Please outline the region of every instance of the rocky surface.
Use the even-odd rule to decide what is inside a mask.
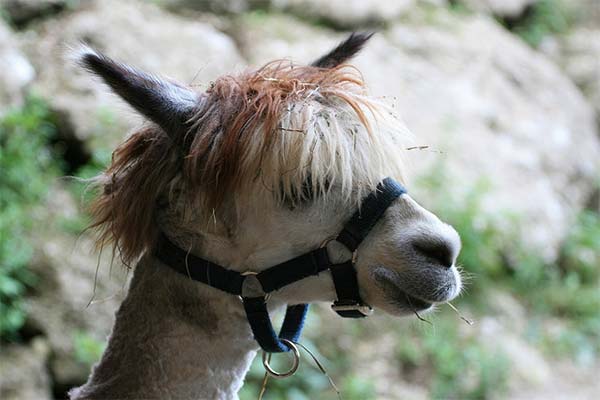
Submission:
[[[556,257],[558,246],[577,212],[587,202],[600,165],[600,147],[592,109],[578,90],[553,63],[518,40],[492,20],[484,16],[459,17],[441,12],[435,16],[437,23],[398,23],[376,37],[356,61],[374,95],[386,97],[396,108],[416,137],[416,144],[430,146],[434,151],[413,151],[410,155],[414,170],[424,172],[435,162],[441,163],[452,177],[452,191],[468,188],[479,180],[493,177],[491,189],[485,198],[485,207],[490,214],[508,210],[526,218],[520,228],[527,243],[536,246],[549,261]],[[243,45],[251,62],[258,64],[277,57],[288,56],[305,63],[343,36],[332,37],[329,31],[289,21],[289,17],[274,16],[258,20],[250,19],[242,30],[248,34]],[[424,193],[419,199],[426,203],[431,194]],[[283,26],[287,27],[286,35],[278,35]]]
[[[552,58],[581,89],[582,93],[586,96],[593,107],[597,116],[598,126],[600,126],[600,22],[597,27],[591,27],[578,28],[564,36],[551,38],[542,43],[542,50]],[[597,7],[600,14],[600,2]]]
[[[3,0],[1,4],[9,20],[16,25],[21,26],[25,25],[33,20],[51,15],[61,11],[69,7],[74,7],[82,1],[89,1],[87,0]]]
[[[416,0],[397,0],[393,1],[381,0],[330,0],[326,2],[318,0],[272,0],[272,8],[291,13],[304,18],[321,21],[339,28],[343,28],[348,29],[363,26],[375,26],[392,21],[403,15],[414,6]]]
[[[11,106],[19,105],[22,102],[25,90],[35,77],[35,72],[33,67],[18,47],[18,40],[16,36],[8,26],[0,19],[0,71],[3,71],[0,75],[0,116]]]
[[[255,8],[265,8],[270,6],[270,0],[205,0],[201,1],[189,0],[164,0],[163,5],[168,9],[180,13],[184,10],[194,10],[206,12],[210,12],[220,14],[235,14],[245,12]]]
[[[575,22],[573,29],[562,35],[550,36],[545,38],[540,45],[540,50],[553,60],[578,87],[593,107],[596,115],[597,126],[600,130],[600,2],[593,0],[577,0],[568,3]]]
[[[557,400],[567,396],[574,399],[595,399],[600,391],[600,382],[594,378],[594,368],[583,368],[572,360],[557,360],[549,357],[526,340],[529,323],[526,310],[519,304],[518,300],[507,293],[499,291],[491,291],[489,295],[489,303],[492,309],[487,316],[481,319],[473,326],[464,326],[465,334],[476,338],[492,354],[496,352],[508,361],[507,372],[509,377],[506,398],[515,399],[548,399]],[[548,321],[544,329],[546,332],[557,327],[558,321]]]
[[[474,11],[486,13],[505,18],[516,18],[522,15],[528,7],[533,5],[539,0],[459,0],[460,3],[465,5],[468,8]]]
[[[600,391],[600,382],[597,378],[597,373],[592,369],[575,368],[572,362],[559,362],[553,361],[551,377],[546,384],[526,385],[510,391],[507,397],[512,399],[543,400],[562,400],[566,398],[574,399],[591,400],[596,399]]]
[[[19,104],[25,92],[31,87],[47,100],[90,148],[113,148],[140,119],[104,87],[64,58],[68,48],[82,40],[116,58],[205,89],[217,75],[285,56],[308,63],[346,35],[330,28],[385,26],[356,61],[374,95],[383,97],[397,109],[415,135],[415,144],[430,146],[424,150],[407,151],[414,173],[423,173],[438,164],[450,175],[447,191],[465,191],[479,180],[492,178],[490,192],[484,197],[487,211],[502,217],[504,210],[522,215],[521,232],[526,243],[537,247],[548,260],[554,259],[573,216],[585,206],[600,168],[600,144],[591,101],[600,116],[600,75],[597,25],[591,22],[556,40],[545,55],[532,49],[485,15],[464,15],[430,8],[432,4],[447,6],[445,1],[428,0],[427,12],[413,10],[420,0],[323,2],[315,0],[241,0],[194,2],[183,0],[164,0],[162,9],[152,2],[105,0],[82,1],[51,18],[42,19],[44,4],[64,4],[72,2],[9,0],[14,4],[41,6],[24,19],[32,22],[17,33],[0,21],[0,115],[8,105]],[[29,328],[39,335],[26,345],[4,346],[0,351],[0,398],[51,398],[50,376],[56,384],[66,386],[84,381],[90,369],[77,360],[74,335],[83,331],[101,342],[108,334],[127,279],[121,264],[110,265],[108,257],[101,259],[96,277],[97,257],[91,253],[89,236],[76,239],[53,228],[36,231],[36,255],[32,267],[41,280],[26,301]],[[518,300],[503,292],[489,293],[490,315],[467,333],[500,350],[512,360],[510,398],[554,398],[567,392],[578,398],[592,398],[599,390],[592,374],[566,363],[560,365],[558,379],[554,363],[522,339],[528,314]],[[356,351],[369,357],[358,364],[371,366],[364,376],[376,383],[379,398],[428,398],[426,383],[404,381],[399,371],[390,369],[394,337],[382,334],[374,353],[372,340]],[[77,215],[72,196],[58,185],[49,196],[50,202],[34,216],[47,224]],[[485,14],[507,17],[520,12],[534,0],[467,0]],[[267,6],[280,13],[237,13]],[[425,205],[434,193],[416,193],[415,197]],[[374,320],[373,331],[381,320]]]
[[[571,8],[574,12],[576,19],[576,27],[591,27],[600,28],[600,3],[596,0],[572,0],[567,3]]]
[[[38,280],[34,291],[26,300],[25,307],[28,317],[28,323],[34,330],[42,333],[52,351],[49,367],[54,380],[62,384],[79,383],[85,381],[89,372],[89,367],[76,358],[76,335],[87,335],[100,343],[105,342],[114,321],[114,313],[124,297],[127,282],[128,272],[116,259],[112,264],[109,256],[102,257],[94,252],[90,238],[84,235],[77,238],[59,232],[59,223],[77,214],[75,203],[68,192],[56,185],[49,196],[49,200],[44,210],[36,210],[32,218],[43,217],[46,228],[37,229],[34,239],[36,251],[31,267]]]
[[[44,339],[36,338],[28,345],[21,345],[17,344],[0,347],[0,397],[4,400],[23,400],[28,399],[43,400],[52,399],[51,384],[51,380],[46,365],[50,352],[50,348]]]
[[[538,387],[547,384],[551,384],[552,376],[551,368],[549,363],[538,349],[529,345],[520,334],[515,334],[523,331],[517,331],[513,326],[503,323],[495,316],[485,317],[479,321],[476,328],[476,332],[471,332],[471,334],[477,336],[480,340],[492,354],[500,354],[510,361],[510,386],[514,388],[520,388],[524,386],[533,386]]]
[[[244,64],[232,40],[208,24],[177,17],[151,4],[110,0],[103,0],[83,7],[77,12],[49,20],[25,35],[27,53],[40,75],[33,86],[40,94],[52,100],[53,107],[69,116],[77,134],[85,140],[96,139],[113,148],[123,137],[129,128],[141,122],[136,115],[127,112],[127,107],[72,62],[68,62],[69,48],[76,48],[79,42],[85,42],[110,56],[133,64],[152,72],[159,73],[187,83],[206,85],[223,71],[239,68]],[[110,119],[112,136],[107,138],[107,129],[98,122],[106,115],[119,117]]]
[[[75,247],[72,237],[56,235],[51,238],[45,236],[38,247],[38,257],[32,268],[40,280],[33,295],[27,299],[25,307],[28,315],[28,323],[43,333],[52,349],[53,353],[49,366],[55,380],[61,383],[77,383],[85,381],[89,373],[89,367],[76,358],[76,335],[87,335],[102,344],[106,339],[114,321],[114,312],[124,297],[127,280],[122,266],[118,263],[111,268],[109,261],[105,259],[98,265],[97,258],[91,251],[89,240],[81,239]]]

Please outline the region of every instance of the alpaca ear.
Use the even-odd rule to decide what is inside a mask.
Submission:
[[[88,47],[84,47],[79,53],[77,57],[79,64],[102,79],[112,90],[143,115],[158,125],[170,136],[175,138],[187,131],[189,121],[197,104],[198,98],[195,92],[181,85],[144,72],[133,67],[114,61],[108,57]]]
[[[311,65],[320,68],[333,68],[347,61],[356,55],[362,48],[369,39],[373,36],[374,32],[369,32],[357,33],[353,32],[349,37],[328,53],[312,63]]]

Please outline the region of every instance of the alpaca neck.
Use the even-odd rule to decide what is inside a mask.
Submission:
[[[152,257],[146,255],[136,268],[127,296],[117,313],[115,324],[106,351],[85,385],[72,391],[72,399],[122,398],[230,399],[235,398],[257,349],[239,299],[188,279],[171,270]]]

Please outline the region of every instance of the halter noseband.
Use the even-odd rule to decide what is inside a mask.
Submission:
[[[332,304],[332,308],[339,316],[347,318],[364,318],[372,313],[371,307],[364,302],[360,296],[356,272],[354,265],[356,250],[383,214],[395,199],[406,192],[405,188],[390,178],[385,178],[363,201],[359,211],[356,211],[335,239],[353,253],[352,259],[339,264],[332,264],[329,259],[326,245],[257,273],[250,272],[240,273],[193,255],[178,247],[162,234],[154,253],[160,261],[174,270],[194,280],[231,294],[241,297],[247,317],[255,339],[265,352],[286,352],[291,349],[286,343],[299,341],[309,304],[288,305],[282,326],[278,336],[274,331],[267,308],[267,300],[270,293],[290,284],[329,269],[334,283],[337,300]]]

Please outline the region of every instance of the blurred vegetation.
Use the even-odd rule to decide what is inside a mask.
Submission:
[[[27,267],[33,253],[32,245],[27,239],[29,232],[33,227],[34,221],[31,217],[33,207],[43,202],[53,178],[57,176],[59,169],[49,144],[56,132],[54,117],[43,100],[34,96],[29,96],[22,108],[9,110],[0,120],[0,213],[0,300],[0,336],[2,340],[18,340],[18,332],[26,320],[22,305],[22,299],[27,289],[35,284],[35,277]]]
[[[36,278],[28,267],[34,251],[29,235],[35,224],[35,206],[43,205],[52,185],[56,183],[68,168],[63,156],[65,152],[64,143],[58,138],[59,116],[51,110],[45,100],[31,93],[22,106],[8,110],[0,120],[0,215],[0,308],[0,341],[19,341],[19,331],[27,319],[23,307],[23,298],[29,290],[35,287]],[[80,234],[88,224],[89,220],[83,209],[86,183],[82,181],[72,180],[67,184],[74,197],[82,200],[80,214],[59,221],[59,227],[68,233]],[[90,178],[104,168],[110,158],[110,151],[96,151],[89,162],[76,171],[76,178]],[[105,116],[98,119],[101,126],[109,117]]]
[[[577,12],[577,8],[567,0],[537,0],[526,7],[522,13],[514,17],[496,17],[499,23],[515,34],[519,36],[532,47],[537,48],[546,36],[564,34],[574,25],[578,17]],[[448,9],[453,12],[459,14],[468,15],[477,12],[471,8],[468,3],[461,0],[450,0]],[[434,12],[438,8],[429,5],[428,9]]]
[[[373,382],[356,374],[352,370],[353,363],[349,354],[339,350],[339,346],[333,345],[334,339],[330,337],[326,339],[317,337],[313,334],[308,334],[301,342],[321,361],[330,360],[324,364],[326,371],[332,378],[345,400],[368,400],[377,398]],[[309,400],[314,399],[332,400],[338,399],[336,392],[326,376],[317,368],[310,355],[301,349],[301,366],[297,374],[287,379],[277,379],[269,378],[264,398],[265,400],[276,399]],[[261,389],[264,377],[261,353],[259,352],[252,365],[243,387],[239,394],[242,400],[256,398]],[[275,355],[271,364],[276,370],[287,370],[290,357],[286,355]],[[325,317],[322,310],[318,310],[319,317],[313,317],[315,323]],[[320,352],[319,348],[323,349],[326,355]]]
[[[533,47],[538,47],[544,38],[550,35],[566,33],[573,24],[576,15],[564,0],[539,0],[527,8],[526,12],[516,20],[504,19],[502,23]]]
[[[74,347],[75,351],[74,356],[77,361],[87,368],[89,368],[99,360],[106,347],[106,342],[97,339],[90,333],[83,331],[78,331],[73,334]]]
[[[59,221],[59,226],[64,232],[75,235],[81,234],[90,224],[91,220],[86,211],[86,207],[90,202],[95,194],[93,190],[90,190],[89,179],[99,174],[110,162],[111,152],[103,148],[100,148],[93,152],[90,161],[76,170],[74,176],[67,182],[67,188],[75,200],[80,211],[78,214],[69,216],[68,218],[64,218]]]
[[[529,288],[521,286],[526,295],[522,298],[534,311],[537,318],[544,315],[549,315],[561,319],[563,327],[556,333],[547,332],[539,324],[530,332],[533,341],[537,341],[550,353],[557,356],[573,355],[578,361],[587,362],[600,356],[600,213],[596,210],[585,210],[579,216],[563,246],[560,259],[557,265],[546,266]]]
[[[435,398],[478,399],[489,398],[493,395],[503,394],[507,387],[509,360],[498,350],[490,350],[480,343],[476,337],[459,334],[459,321],[451,316],[440,317],[434,319],[435,329],[419,329],[414,325],[409,325],[398,339],[397,349],[398,359],[405,369],[415,368],[425,365],[431,369],[432,377],[430,384],[430,397]],[[406,340],[406,336],[411,337],[411,341]]]

